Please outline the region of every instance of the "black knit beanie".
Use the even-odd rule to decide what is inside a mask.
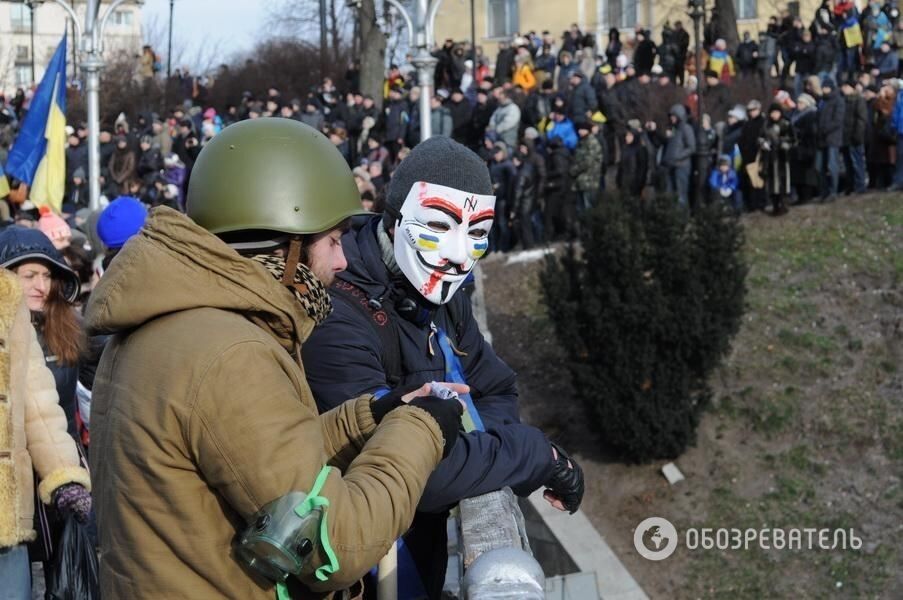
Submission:
[[[436,136],[418,144],[393,172],[388,188],[383,223],[388,231],[398,219],[400,209],[413,185],[418,182],[423,182],[440,185],[479,195],[493,195],[493,189],[487,165],[479,156],[466,147],[445,136]]]

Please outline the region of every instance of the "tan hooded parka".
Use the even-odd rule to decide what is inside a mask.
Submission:
[[[97,332],[116,333],[104,353],[94,384],[91,457],[101,544],[101,588],[105,600],[156,598],[233,598],[246,600],[275,598],[273,585],[250,574],[237,559],[232,545],[253,514],[265,504],[294,490],[308,492],[325,464],[334,466],[321,493],[327,500],[328,537],[340,567],[326,582],[315,579],[312,571],[326,562],[322,545],[305,569],[304,585],[318,591],[341,590],[356,582],[409,526],[427,478],[441,458],[443,439],[437,424],[426,412],[411,406],[391,411],[376,428],[369,407],[372,397],[362,397],[320,416],[305,379],[298,349],[315,324],[299,302],[260,265],[239,255],[223,242],[172,209],[155,209],[143,230],[124,247],[93,293],[87,312],[87,325]]]

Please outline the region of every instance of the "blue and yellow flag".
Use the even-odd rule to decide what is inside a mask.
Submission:
[[[55,212],[60,213],[66,183],[65,155],[66,135],[65,131],[66,85],[66,51],[67,41],[65,35],[53,56],[45,74],[34,95],[8,158],[6,168],[7,174],[28,184],[30,188],[30,199],[37,207],[50,206]]]
[[[9,183],[5,175],[2,165],[0,165],[0,199],[4,198],[9,195],[10,191]]]

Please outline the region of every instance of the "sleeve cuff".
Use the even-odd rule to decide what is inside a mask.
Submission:
[[[67,466],[52,471],[47,477],[43,478],[38,488],[39,497],[44,504],[50,505],[52,501],[52,495],[54,491],[63,485],[70,483],[75,483],[81,485],[90,491],[91,487],[89,474],[84,468],[73,466]]]
[[[376,425],[371,408],[371,404],[376,398],[376,396],[370,395],[359,398],[355,407],[355,418],[358,427],[361,433],[365,438],[369,438],[376,429]]]

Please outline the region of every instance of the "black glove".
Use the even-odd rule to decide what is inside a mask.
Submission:
[[[377,399],[371,401],[370,408],[375,422],[379,424],[388,412],[404,405],[402,397],[420,388],[424,384],[409,384],[394,389]]]
[[[459,434],[462,427],[461,418],[463,414],[463,407],[459,399],[450,399],[446,400],[433,396],[427,396],[414,399],[408,404],[424,410],[431,415],[440,428],[444,439],[443,458],[447,457],[458,440]]]
[[[560,446],[552,442],[551,445],[557,453],[552,472],[549,478],[544,484],[551,492],[557,498],[561,501],[567,511],[572,514],[578,510],[584,494],[584,479],[582,470],[575,460],[571,459]]]

